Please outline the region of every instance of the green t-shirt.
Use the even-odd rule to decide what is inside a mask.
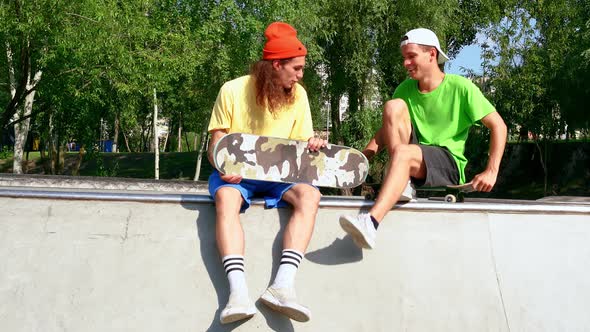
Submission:
[[[460,183],[465,183],[465,168],[467,161],[464,155],[465,145],[470,127],[476,122],[487,115],[495,111],[494,107],[483,95],[479,88],[468,79],[458,75],[446,74],[443,81],[436,89],[428,93],[420,93],[418,87],[418,81],[411,79],[407,79],[398,86],[394,93],[393,98],[399,98],[404,100],[408,106],[412,123],[420,144],[445,147],[449,150],[458,166],[460,178]]]

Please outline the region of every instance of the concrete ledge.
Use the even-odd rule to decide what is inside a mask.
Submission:
[[[344,213],[357,214],[361,208],[320,208],[310,245],[297,274],[298,299],[312,310],[312,320],[306,324],[291,321],[257,303],[258,313],[250,320],[225,326],[217,319],[228,298],[227,280],[216,249],[215,210],[211,204],[183,201],[183,195],[159,194],[181,200],[176,202],[124,201],[125,192],[119,192],[121,200],[17,197],[0,197],[0,325],[3,331],[19,332],[98,331],[220,331],[412,331],[590,331],[590,275],[588,241],[590,237],[590,214],[563,214],[449,211],[409,209],[424,203],[409,203],[389,213],[379,229],[376,249],[360,251],[338,226],[338,217]],[[255,300],[271,282],[278,267],[284,229],[290,217],[290,209],[265,209],[256,204],[240,216],[246,239],[246,260],[247,282],[251,297]],[[432,207],[465,206],[457,204],[429,203]]]
[[[128,202],[174,203],[195,203],[214,204],[213,200],[208,194],[147,192],[131,191],[117,191],[113,190],[105,191],[97,190],[91,191],[57,188],[11,187],[0,187],[0,197],[51,199],[75,200],[117,201]],[[590,215],[590,205],[580,204],[570,204],[530,201],[515,201],[492,200],[458,203],[446,203],[442,201],[433,201],[425,199],[416,201],[399,203],[395,205],[394,210],[411,211],[422,211],[455,212],[463,213],[470,212],[518,213],[577,214]],[[375,202],[356,196],[349,197],[339,196],[323,196],[320,202],[320,208],[370,208]],[[252,204],[262,206],[265,201],[256,198],[252,200]]]
[[[175,192],[180,193],[208,193],[207,182],[199,181],[195,182],[191,181],[142,179],[99,177],[68,176],[50,175],[21,175],[4,173],[0,175],[0,187],[25,187],[48,188],[83,189],[116,190],[141,191]]]
[[[549,197],[544,197],[537,200],[537,201],[545,203],[547,202],[552,203],[562,203],[571,204],[569,203],[579,204],[590,205],[590,197],[570,196],[547,196]]]

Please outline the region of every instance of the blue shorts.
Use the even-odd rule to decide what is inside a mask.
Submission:
[[[221,179],[218,171],[214,170],[210,176],[208,182],[209,193],[214,198],[218,189],[222,187],[231,187],[236,189],[240,192],[244,202],[241,208],[241,212],[243,212],[250,206],[252,197],[264,197],[266,209],[267,208],[283,207],[288,205],[288,203],[282,199],[283,194],[294,186],[296,184],[289,184],[273,182],[252,180],[243,180],[239,183],[235,184],[227,183]]]

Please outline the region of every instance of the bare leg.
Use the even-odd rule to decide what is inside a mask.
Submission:
[[[392,159],[386,176],[382,184],[380,192],[375,203],[369,212],[379,223],[386,214],[395,204],[399,199],[401,194],[408,183],[410,175],[419,178],[425,178],[426,172],[421,150],[417,145],[407,144],[402,144],[395,147],[390,154]]]
[[[411,121],[406,103],[400,99],[395,99],[387,102],[384,107],[383,118],[383,124],[375,136],[374,140],[370,142],[366,149],[377,151],[386,147],[391,159],[390,163],[381,187],[381,190],[373,207],[371,208],[370,213],[377,221],[381,221],[385,215],[394,205],[399,199],[411,176],[418,178],[425,178],[426,171],[422,156],[421,149],[416,145],[409,144],[411,136]]]
[[[406,104],[402,99],[395,99],[394,100],[390,100],[385,103],[382,118],[382,126],[377,132],[374,137],[367,145],[363,151],[364,154],[370,159],[378,152],[387,147],[392,148],[399,144],[407,144],[410,142],[411,128],[411,122]]]
[[[362,213],[354,217],[346,215],[342,215],[339,220],[341,226],[352,238],[359,247],[367,249],[374,249],[376,242],[376,227],[375,222],[380,222],[399,199],[409,180],[410,176],[421,179],[425,177],[426,171],[419,145],[410,144],[412,126],[406,103],[400,99],[387,101],[384,107],[382,126],[371,140],[363,152],[369,158],[373,157],[379,150],[387,148],[390,159],[380,192],[375,203],[368,213]]]
[[[313,229],[321,195],[317,189],[307,184],[298,184],[294,186],[283,195],[283,199],[288,202],[293,206],[293,212],[284,232],[283,245],[283,250],[280,264],[274,282],[263,294],[260,299],[267,306],[295,320],[302,322],[308,321],[311,316],[310,310],[297,302],[294,285],[295,275],[312,235]]]
[[[283,248],[294,249],[300,252],[305,252],[311,238],[313,230],[321,196],[319,191],[315,188],[309,185],[303,184],[298,184],[294,186],[283,195],[283,199],[293,206],[293,212],[287,225],[284,233],[283,244]]]
[[[216,239],[219,252],[222,257],[229,255],[244,255],[244,235],[242,227],[240,223],[239,214],[243,199],[240,193],[237,189],[229,187],[221,187],[216,193],[215,201],[216,207]]]
[[[226,324],[251,317],[257,312],[253,302],[249,298],[244,269],[244,235],[242,227],[240,223],[239,214],[240,209],[243,199],[240,193],[237,189],[229,187],[222,187],[217,191],[215,196],[216,208],[216,237],[218,249],[221,256],[228,280],[230,288],[230,295],[227,304],[220,314],[220,320],[222,324]]]

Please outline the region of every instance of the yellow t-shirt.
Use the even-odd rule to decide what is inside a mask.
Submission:
[[[288,106],[273,114],[257,104],[254,78],[248,75],[225,83],[220,90],[216,100],[208,127],[208,131],[219,129],[227,129],[229,134],[236,132],[283,138],[287,138],[306,141],[313,136],[313,129],[310,108],[306,92],[304,88],[298,84],[294,85],[295,100],[293,104]]]

